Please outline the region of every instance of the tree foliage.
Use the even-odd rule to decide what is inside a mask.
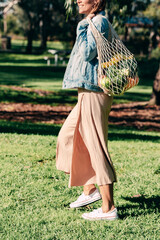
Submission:
[[[46,47],[46,43],[49,36],[52,37],[57,37],[57,36],[62,38],[62,35],[64,35],[64,39],[69,32],[68,29],[68,24],[66,24],[65,19],[65,13],[64,0],[56,0],[58,1],[52,0],[19,0],[19,6],[24,12],[28,19],[27,34],[28,39],[27,52],[31,52],[32,50],[32,40],[40,36],[41,40],[41,49],[45,49]],[[66,31],[64,31],[64,28],[66,28]]]
[[[7,14],[7,34],[14,34],[24,36],[26,36],[26,34],[28,30],[28,23],[29,25],[28,19],[26,15],[23,11],[23,10],[18,7],[19,6],[14,6],[14,10]]]
[[[121,31],[121,29],[124,25],[127,18],[137,14],[138,11],[142,11],[145,10],[148,5],[149,3],[150,5],[150,0],[107,0],[106,9],[107,15],[108,13],[108,18],[111,23],[113,23],[115,29],[119,31]],[[76,4],[74,0],[65,0],[65,6],[67,13],[67,15],[75,15],[76,8]]]
[[[144,16],[145,15],[151,18],[156,21],[160,21],[160,1],[158,0],[156,0],[154,1],[148,5],[148,6],[144,12]]]
[[[107,13],[108,12],[109,19],[112,23],[114,16],[117,20],[117,21],[123,16],[125,16],[123,17],[135,15],[139,10],[145,10],[148,5],[150,2],[150,0],[107,0],[106,9]],[[65,7],[68,15],[71,14],[75,13],[76,6],[76,2],[73,0],[65,0]],[[160,0],[156,0],[158,1]]]

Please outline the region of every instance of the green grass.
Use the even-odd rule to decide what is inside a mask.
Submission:
[[[145,240],[159,239],[159,218],[158,207],[160,201],[159,194],[159,184],[160,164],[159,149],[160,137],[158,133],[152,132],[139,131],[134,129],[114,126],[109,126],[109,150],[117,172],[118,181],[115,185],[115,204],[118,208],[120,219],[112,222],[89,222],[82,219],[81,215],[85,212],[101,206],[101,201],[90,205],[91,208],[69,209],[69,203],[75,200],[82,190],[81,187],[68,188],[68,175],[56,170],[55,163],[55,152],[57,136],[60,126],[52,125],[24,123],[19,123],[0,121],[0,184],[1,188],[0,197],[0,239],[5,240],[20,239],[75,240],[79,239],[84,240],[102,239],[109,240],[113,239],[120,240],[144,239]],[[131,198],[135,194],[139,194],[142,196]]]
[[[45,66],[47,65],[45,59],[44,61],[44,56],[50,55],[51,57],[51,54],[38,55],[34,55],[22,54],[2,53],[0,57],[0,66],[29,66],[36,66],[40,65],[41,66]]]
[[[0,80],[0,85],[17,86],[24,87],[28,87],[32,89],[39,89],[51,91],[55,92],[55,90],[61,99],[60,104],[65,104],[75,103],[76,99],[75,96],[75,91],[65,90],[61,90],[63,78],[65,70],[65,67],[56,67],[50,66],[52,67],[40,66],[32,66],[29,58],[27,63],[31,66],[24,66],[18,65],[12,66],[0,65],[0,72],[1,73]],[[133,101],[148,101],[150,98],[152,92],[152,88],[153,80],[151,77],[145,77],[141,76],[139,85],[125,93],[123,96],[115,97],[114,99],[114,103],[125,103]],[[22,98],[20,98],[25,96],[24,101],[34,103],[49,103],[50,105],[51,101],[53,105],[57,105],[58,101],[54,99],[56,94],[54,94],[54,97],[48,96],[47,97],[39,96],[36,93],[32,98],[30,93],[18,92],[14,90],[8,90],[0,87],[1,91],[0,92],[0,100],[7,102],[20,102]]]
[[[0,84],[7,85],[11,85],[23,87],[29,87],[35,89],[50,90],[48,91],[60,90],[62,87],[62,81],[64,74],[65,68],[63,67],[31,67],[24,66],[26,67],[14,66],[0,66],[0,71],[1,75],[0,80]]]
[[[57,41],[48,41],[47,44],[47,49],[53,49],[62,50],[67,48],[71,48],[70,43],[63,42]],[[27,44],[27,40],[25,39],[21,40],[19,39],[15,40],[17,39],[12,39],[11,42],[11,49],[14,50],[20,50],[20,49],[24,51],[26,48]],[[41,41],[33,41],[33,50],[35,50],[39,48],[41,43],[39,42]],[[0,40],[0,45],[1,43],[1,38]]]
[[[42,104],[48,104],[53,106],[62,105],[75,105],[77,101],[77,91],[75,90],[57,90],[57,89],[53,84],[52,88],[56,91],[50,93],[46,95],[44,93],[44,95],[34,92],[29,92],[19,91],[11,89],[8,87],[0,87],[0,101],[9,103],[10,102],[15,102],[19,103],[21,102],[25,103]],[[114,99],[114,104],[117,103],[128,103],[134,101],[148,101],[150,98],[151,92],[147,91],[149,90],[147,89],[146,93],[141,91],[142,90],[138,91],[138,87],[137,86],[137,91],[131,90],[126,93],[122,96],[116,97]],[[43,89],[41,84],[41,88],[37,87],[39,89]],[[49,87],[49,82],[48,85]],[[23,84],[22,87],[24,86]]]
[[[64,90],[52,92],[46,95],[41,94],[33,92],[28,92],[18,91],[10,89],[7,87],[0,87],[1,91],[0,92],[0,101],[4,103],[14,102],[19,103],[23,102],[23,103],[42,104],[48,104],[52,106],[65,105],[75,105],[77,101],[77,92],[75,91],[69,90],[71,91],[64,91]]]
[[[44,57],[45,54],[41,55],[37,55],[17,54],[12,54],[0,53],[0,85],[10,85],[24,87],[28,87],[32,89],[38,89],[47,90],[55,92],[56,91],[59,96],[60,100],[60,104],[73,104],[76,102],[75,91],[61,91],[62,83],[65,70],[65,66],[60,66],[56,67],[52,65],[53,66],[47,66]],[[151,97],[154,74],[157,69],[157,60],[150,60],[148,61],[139,59],[139,72],[140,80],[139,85],[132,89],[126,92],[123,96],[115,97],[114,99],[114,103],[125,103],[133,101],[148,101]],[[2,101],[10,102],[11,101],[20,102],[23,96],[26,102],[37,103],[45,103],[50,104],[57,105],[58,103],[57,96],[53,97],[49,96],[45,97],[34,94],[32,97],[30,93],[22,93],[1,88],[0,99]],[[62,49],[64,44],[57,42],[50,43],[58,49]]]
[[[68,48],[66,47],[70,48],[70,46],[71,48],[70,43],[57,41],[47,41],[47,49],[54,48],[52,49],[62,50]],[[22,47],[26,47],[27,45],[27,40],[18,40],[12,39],[12,49],[14,49],[18,47],[18,48]],[[33,41],[33,48],[37,48],[40,47],[41,42],[39,41]]]
[[[113,222],[90,222],[84,221],[81,217],[82,213],[101,206],[101,201],[93,204],[88,207],[77,209],[69,209],[69,203],[75,200],[82,190],[81,187],[68,189],[68,182],[69,176],[61,172],[56,170],[55,163],[56,146],[57,136],[61,126],[48,124],[35,124],[27,122],[21,123],[5,121],[0,121],[0,184],[1,188],[0,195],[0,239],[5,240],[21,239],[74,240],[80,239],[85,240],[99,240],[103,239],[108,240],[114,239],[123,240],[142,239],[146,240],[155,239],[159,239],[159,216],[158,209],[160,200],[159,195],[159,185],[160,163],[159,151],[160,139],[159,133],[141,131],[130,128],[109,125],[109,150],[117,172],[118,181],[115,185],[115,203],[118,208],[120,219]],[[74,90],[61,90],[62,83],[65,67],[46,66],[44,56],[49,53],[45,53],[42,55],[0,54],[0,85],[7,85],[0,87],[0,102],[18,102],[47,104],[54,105],[65,104],[74,105],[77,100],[77,92]],[[140,84],[123,95],[114,99],[114,103],[119,103],[135,101],[149,101],[152,90],[153,79],[151,74],[148,74],[150,70],[141,64],[140,79]],[[10,89],[9,86],[27,87],[31,89],[38,89],[52,91],[51,94],[43,95],[33,92],[26,92]],[[64,44],[58,43],[49,43],[48,48],[65,49]],[[13,41],[13,48],[18,49],[22,42],[18,41]],[[34,49],[38,48],[39,43],[34,41]],[[131,197],[138,194],[142,195],[139,197]],[[23,42],[23,48],[27,42]]]
[[[32,54],[33,55],[25,54],[19,54],[7,53],[3,53],[0,57],[0,66],[21,66],[21,67],[25,66],[29,66],[45,67],[47,66],[47,62],[44,58],[47,56],[50,57],[50,62],[51,66],[54,66],[55,63],[54,56],[50,54],[52,53],[44,52],[46,53],[36,55]],[[59,58],[58,64],[64,66],[62,65],[66,66],[67,62],[65,59],[65,64],[63,64],[63,60],[59,60],[61,59]]]

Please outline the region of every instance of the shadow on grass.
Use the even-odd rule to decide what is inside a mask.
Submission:
[[[0,91],[0,101],[3,102],[8,102],[25,103],[42,104],[57,105],[61,104],[65,105],[67,104],[74,105],[77,101],[77,92],[75,91],[63,91],[65,90],[58,91],[44,95],[39,94],[35,92],[32,92],[18,91],[7,88],[2,88],[1,86]]]
[[[0,123],[0,133],[11,133],[24,134],[28,134],[51,135],[57,136],[59,132],[62,125],[34,123],[24,122],[14,122],[1,120]],[[147,134],[140,135],[136,129],[134,133],[130,131],[134,129],[129,127],[124,127],[112,126],[108,128],[110,128],[109,135],[109,140],[112,141],[125,141],[134,140],[149,141],[156,142],[160,141],[160,136],[155,136],[145,133]],[[123,129],[123,134],[119,131]],[[112,131],[114,130],[115,132]]]
[[[15,65],[18,64],[16,65],[21,64],[28,64],[28,61],[31,65],[32,63],[35,64],[45,64],[46,62],[43,58],[41,59],[28,59],[30,60],[24,59],[14,59],[14,63]],[[2,63],[6,62],[9,63],[13,63],[13,59],[11,58],[5,57],[0,59],[0,63],[4,64]]]
[[[144,196],[139,196],[141,197],[121,197],[127,201],[133,202],[131,203],[137,205],[132,205],[128,204],[123,207],[118,207],[119,215],[120,219],[123,219],[129,216],[133,217],[137,217],[140,215],[149,214],[157,212],[158,214],[158,210],[160,207],[160,196],[153,196],[148,198]],[[127,211],[130,209],[132,211]],[[120,213],[123,212],[125,213]],[[129,213],[130,212],[132,213]]]
[[[50,135],[57,136],[60,130],[61,126],[62,125],[58,125],[42,124],[27,123],[25,122],[23,123],[19,122],[1,121],[0,122],[0,133],[10,133],[25,134],[29,135],[30,134],[47,135]]]
[[[19,72],[26,73],[30,72],[30,73],[32,72],[33,74],[39,72],[43,72],[47,74],[49,72],[53,72],[51,73],[55,72],[64,73],[66,68],[65,66],[46,66],[48,65],[44,66],[20,66],[16,65],[14,66],[0,65],[0,72],[6,73],[10,72],[11,73],[17,73],[17,70],[19,74]]]
[[[71,103],[73,104],[77,102],[77,98],[74,98],[75,96],[77,97],[77,91],[69,90],[64,90],[56,91],[52,93],[42,96],[34,92],[32,92],[18,91],[7,88],[2,88],[1,86],[0,97],[0,101],[16,102],[31,103],[51,104],[56,103],[65,103],[63,104]],[[119,97],[115,97],[114,99],[115,103],[117,100],[118,102],[125,101],[148,101],[150,98],[150,94],[138,93],[134,94],[136,93],[127,92],[129,93],[125,93],[123,96]]]
[[[51,82],[51,85],[53,82],[53,87],[56,81],[61,83],[64,75],[65,69],[65,67],[61,66],[62,67],[49,66],[51,67],[45,66],[7,66],[3,65],[5,66],[0,66],[0,70],[1,74],[0,84],[7,85],[12,85],[21,86],[27,84],[31,81],[32,82],[44,82],[47,78],[47,82]],[[114,103],[115,102],[120,102],[122,103],[128,101],[148,101],[150,98],[150,94],[142,92],[126,92],[123,96],[115,97]],[[153,85],[153,79],[145,77],[142,76],[140,81],[139,86],[142,85],[144,89],[145,88],[150,87]],[[18,59],[15,61],[19,61],[23,64],[23,60],[18,60]],[[16,98],[15,102],[16,101],[20,102]],[[6,56],[6,60],[7,62],[7,58]]]
[[[34,79],[34,81],[46,81],[43,79],[47,79],[47,81],[51,81],[54,85],[54,78],[59,79],[57,80],[62,81],[64,75],[65,67],[61,67],[35,66],[7,66],[3,65],[5,66],[0,66],[1,77],[0,80],[0,84],[9,85],[13,85],[20,86],[24,84],[32,79]]]
[[[154,136],[148,135],[146,134],[142,135],[135,133],[127,133],[127,130],[125,134],[125,132],[123,133],[115,133],[109,132],[109,133],[108,139],[111,141],[116,141],[114,140],[120,141],[118,140],[123,141],[135,140],[145,141],[160,142],[160,136]],[[122,129],[122,126],[121,127]]]
[[[77,91],[73,90],[63,90],[55,91],[52,93],[47,94],[43,96],[35,92],[30,91],[32,92],[19,91],[15,90],[5,87],[1,87],[0,96],[0,101],[17,102],[17,103],[24,102],[22,103],[27,103],[52,104],[50,105],[59,104],[75,104],[77,101]],[[115,97],[114,100],[115,103],[130,101],[148,101],[150,98],[150,94],[144,93],[136,93],[128,92],[123,95],[124,96]],[[10,83],[6,83],[9,85],[13,85],[13,84],[12,80]],[[19,85],[21,85],[20,82]]]
[[[120,96],[118,96],[114,97],[115,102],[117,100],[121,100],[122,103],[122,100],[133,101],[148,101],[150,99],[151,95],[152,94],[145,93],[141,92],[143,93],[138,93],[126,92],[124,95]]]
[[[143,131],[143,135],[141,131],[139,134],[139,130],[138,130],[134,127],[123,126],[119,126],[111,124],[110,126],[109,124],[109,130],[108,137],[109,141],[115,141],[115,140],[119,141],[119,140],[123,141],[127,141],[131,140],[131,141],[135,140],[145,141],[160,142],[160,133],[159,136],[151,135],[152,134],[147,134],[147,131]]]

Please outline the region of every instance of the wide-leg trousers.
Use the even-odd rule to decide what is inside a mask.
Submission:
[[[83,89],[78,89],[78,102],[71,112],[66,120],[63,125],[59,133],[57,142],[56,159],[56,168],[70,174],[69,187],[74,186],[80,186],[92,184],[103,185],[110,184],[116,181],[116,175],[115,170],[108,151],[108,118],[112,103],[113,97],[107,95],[101,92],[95,92]]]

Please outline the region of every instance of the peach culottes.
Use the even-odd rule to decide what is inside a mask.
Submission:
[[[107,146],[108,136],[108,117],[113,99],[113,97],[107,95],[101,92],[95,92],[83,89],[78,89],[78,102],[71,112],[66,120],[63,125],[60,131],[58,136],[56,156],[56,168],[70,174],[69,187],[74,186],[80,186],[92,184],[103,185],[110,184],[116,181],[116,175],[108,150]]]

